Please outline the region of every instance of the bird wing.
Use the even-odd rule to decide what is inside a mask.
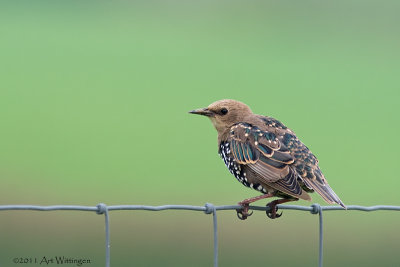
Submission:
[[[297,172],[301,178],[305,186],[319,193],[325,201],[332,204],[337,203],[344,207],[346,207],[341,200],[331,188],[328,183],[321,171],[319,167],[317,158],[313,154],[293,133],[285,133],[281,138],[282,144],[286,146],[291,152],[295,159],[294,166]]]
[[[276,189],[292,196],[308,200],[310,198],[297,181],[297,174],[291,165],[294,163],[294,158],[290,153],[286,146],[281,142],[273,132],[262,130],[255,126],[245,123],[239,123],[231,127],[229,138],[231,153],[238,164],[245,165],[257,174],[257,178],[262,182]]]

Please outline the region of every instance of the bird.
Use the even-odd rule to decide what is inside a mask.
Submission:
[[[224,99],[214,102],[207,107],[189,111],[189,113],[206,116],[210,119],[218,134],[218,152],[231,174],[241,183],[245,186],[261,192],[259,196],[248,198],[238,203],[242,208],[236,210],[238,218],[244,220],[253,213],[249,213],[249,205],[258,200],[274,197],[279,198],[268,203],[266,211],[268,217],[274,219],[283,215],[277,213],[277,205],[284,203],[301,199],[311,201],[309,193],[316,192],[329,204],[339,204],[345,209],[347,208],[329,185],[319,166],[319,161],[306,145],[301,142],[294,132],[278,120],[268,116],[254,114],[247,105],[239,101],[228,99]]]

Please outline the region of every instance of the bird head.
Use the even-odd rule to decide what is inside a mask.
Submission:
[[[243,121],[245,117],[252,114],[252,112],[248,106],[241,102],[235,100],[225,99],[214,102],[207,107],[194,110],[190,111],[189,113],[201,115],[209,117],[214,126],[219,133],[221,133],[228,129],[234,124],[238,122]]]

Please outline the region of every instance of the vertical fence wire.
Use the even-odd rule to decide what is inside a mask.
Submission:
[[[321,267],[323,266],[323,215],[322,208],[319,204],[315,203],[310,206],[314,209],[310,211],[313,214],[317,214],[318,212],[319,218],[319,255],[318,266]]]
[[[213,223],[214,245],[214,267],[218,267],[218,240],[217,223],[217,213],[215,209],[214,208],[213,215]]]
[[[213,234],[214,248],[213,252],[214,258],[214,267],[218,267],[218,236],[217,213],[218,210],[234,210],[242,208],[238,205],[233,205],[215,206],[209,202],[203,206],[179,205],[148,206],[142,205],[128,205],[108,206],[105,204],[101,203],[96,206],[78,206],[68,205],[46,206],[22,205],[0,205],[0,211],[9,210],[27,210],[44,211],[65,210],[94,211],[98,214],[104,214],[105,222],[105,266],[110,267],[110,238],[109,215],[109,211],[116,210],[146,210],[150,211],[173,210],[187,210],[202,211],[208,214],[213,214]],[[343,208],[338,206],[321,206],[318,204],[313,204],[310,206],[284,205],[277,205],[281,209],[308,211],[319,216],[319,267],[323,267],[323,210],[329,211],[334,210],[343,210]],[[346,210],[373,211],[381,210],[396,211],[400,211],[400,206],[377,205],[368,207],[355,205],[349,205]],[[250,210],[260,210],[265,211],[270,207],[250,206]]]
[[[110,240],[109,221],[109,216],[107,204],[101,203],[96,206],[98,209],[97,214],[104,214],[105,218],[105,263],[106,267],[110,267]]]
[[[217,221],[217,214],[216,209],[214,205],[210,203],[206,203],[205,206],[205,213],[208,214],[212,213],[213,215],[213,231],[214,249],[214,267],[218,267],[218,240]]]
[[[321,208],[320,207],[319,214],[319,267],[322,267],[323,263],[323,213]]]

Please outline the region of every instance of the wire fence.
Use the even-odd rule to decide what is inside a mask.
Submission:
[[[96,206],[85,206],[65,205],[45,206],[23,205],[0,205],[0,211],[9,210],[26,210],[45,211],[66,210],[89,211],[95,212],[98,214],[104,214],[105,222],[105,266],[110,267],[111,258],[110,257],[110,238],[109,215],[109,211],[122,210],[145,210],[150,211],[173,210],[184,210],[199,211],[214,215],[213,216],[213,230],[214,252],[214,267],[218,267],[218,236],[217,211],[226,210],[236,210],[242,207],[238,205],[231,205],[215,206],[211,203],[207,203],[203,206],[179,205],[148,206],[144,205],[120,205],[108,206],[105,204],[101,203]],[[319,267],[323,267],[323,211],[344,210],[341,206],[321,206],[318,204],[313,204],[310,206],[286,205],[278,205],[278,208],[284,210],[297,210],[310,212],[312,214],[319,214]],[[347,210],[351,210],[368,211],[366,212],[381,210],[400,211],[400,206],[376,205],[378,206],[363,206],[352,205],[347,206]],[[265,211],[269,211],[269,207],[250,206],[250,210]]]

